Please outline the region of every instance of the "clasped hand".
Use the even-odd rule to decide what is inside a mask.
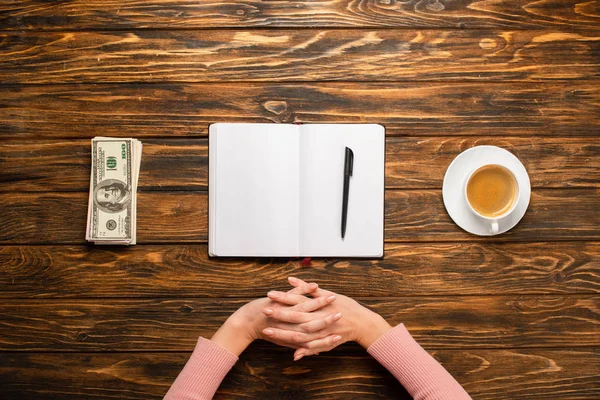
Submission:
[[[211,339],[238,356],[253,340],[262,339],[284,346],[296,349],[293,360],[298,360],[305,356],[314,355],[331,350],[344,342],[355,341],[366,349],[391,327],[382,317],[347,296],[337,294],[320,288],[314,283],[308,283],[296,278],[289,278],[289,282],[294,288],[287,292],[270,291],[265,298],[255,300],[243,306],[233,314]]]

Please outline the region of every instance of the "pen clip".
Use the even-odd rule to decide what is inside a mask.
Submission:
[[[347,176],[352,176],[353,172],[353,159],[354,157],[353,152],[349,147],[345,147],[345,160],[344,175]]]

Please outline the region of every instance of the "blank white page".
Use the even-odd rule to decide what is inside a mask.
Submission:
[[[298,126],[278,124],[243,124],[220,123],[209,126],[209,251],[211,255],[224,256],[288,256],[298,254],[298,235],[299,145]]]
[[[372,124],[313,124],[301,126],[300,181],[300,255],[315,256],[378,257],[383,255],[384,216],[385,130],[383,126]],[[345,151],[346,146],[352,149],[354,155],[353,174],[350,180],[346,236],[341,239],[341,221]]]

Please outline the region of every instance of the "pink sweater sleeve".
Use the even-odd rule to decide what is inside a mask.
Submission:
[[[393,374],[412,396],[414,400],[455,400],[472,399],[455,379],[429,354],[414,340],[402,323],[385,334],[372,344],[367,350],[371,355]]]
[[[183,369],[165,396],[164,400],[211,400],[225,376],[237,361],[238,357],[228,351],[217,344],[207,339],[200,337],[193,353]]]

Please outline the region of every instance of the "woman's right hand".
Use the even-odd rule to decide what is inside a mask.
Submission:
[[[307,318],[305,312],[301,313],[291,309],[271,308],[266,308],[262,311],[275,322],[269,328],[262,330],[264,334],[279,342],[295,344],[299,346],[294,355],[294,359],[298,360],[304,356],[316,354],[330,350],[345,342],[356,341],[366,349],[382,335],[392,328],[381,316],[348,297],[319,288],[309,294],[316,299],[330,298],[335,295],[335,301],[317,310],[311,312],[313,320],[320,321],[332,315],[337,316],[337,322],[324,324],[320,326],[303,324],[303,318]],[[284,292],[272,291],[267,295],[271,300],[285,304],[298,300]],[[301,287],[307,284],[298,278],[289,278],[290,284],[295,287]]]

